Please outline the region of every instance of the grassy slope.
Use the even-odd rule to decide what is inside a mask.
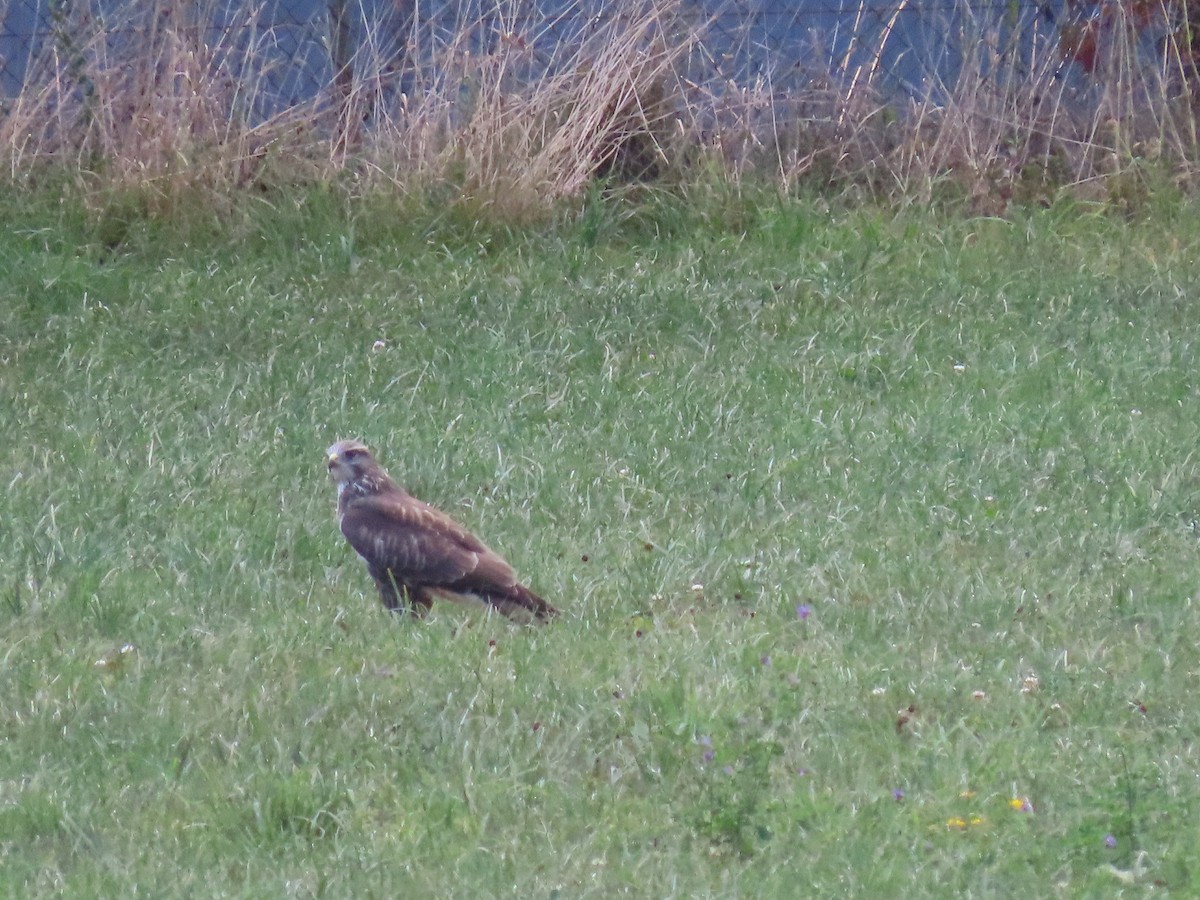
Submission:
[[[348,217],[312,197],[238,238],[200,246],[124,231],[129,253],[108,254],[69,213],[13,209],[29,227],[0,238],[0,484],[0,650],[0,892],[274,895],[688,895],[1049,893],[1110,890],[1144,848],[1146,880],[1196,891],[1197,650],[1197,283],[1200,235],[1190,208],[1131,225],[1060,208],[1014,222],[954,222],[712,202],[686,214],[664,205],[624,224],[597,205],[574,226],[516,239],[364,209]],[[552,627],[531,631],[445,609],[421,625],[384,616],[334,527],[321,450],[337,436],[363,436],[410,489],[472,524],[565,613]]]

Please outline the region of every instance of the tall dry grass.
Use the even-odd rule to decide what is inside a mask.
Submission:
[[[363,190],[427,191],[433,185],[448,202],[510,222],[542,217],[558,200],[578,195],[597,174],[633,178],[714,169],[732,181],[767,178],[787,189],[801,182],[837,185],[922,203],[949,186],[982,212],[1001,212],[1011,201],[1045,198],[1063,190],[1108,197],[1149,162],[1188,177],[1197,156],[1192,64],[1181,0],[1162,5],[1159,40],[1148,50],[1145,9],[1114,6],[1098,35],[1091,72],[1081,76],[1055,40],[1031,39],[976,16],[965,2],[948,22],[965,52],[947,81],[933,64],[920,91],[896,92],[887,70],[905,0],[871,34],[834,55],[810,47],[810,76],[800,83],[760,72],[753,78],[706,77],[694,64],[706,55],[710,21],[683,0],[643,0],[611,5],[603,17],[589,17],[582,2],[551,18],[535,19],[520,0],[497,0],[481,15],[464,2],[438,28],[414,18],[399,45],[379,43],[370,29],[362,46],[349,46],[349,27],[335,16],[329,38],[335,63],[326,88],[297,103],[279,88],[291,76],[285,56],[269,52],[282,35],[260,6],[249,5],[221,22],[218,3],[136,0],[104,13],[95,2],[60,0],[25,74],[24,87],[0,109],[0,139],[13,181],[44,172],[72,172],[81,184],[140,193],[153,208],[167,212],[198,197],[231,198],[282,183],[348,182]]]
[[[364,44],[335,72],[328,88],[301,102],[281,103],[276,86],[288,75],[264,51],[279,35],[259,6],[247,6],[219,29],[217,3],[134,2],[106,15],[87,3],[61,3],[18,94],[8,100],[0,117],[0,139],[13,180],[51,170],[76,172],[81,181],[119,190],[135,189],[164,210],[203,194],[219,199],[282,181],[328,181],[346,179],[404,190],[451,185],[456,201],[511,221],[538,215],[557,199],[579,192],[596,171],[629,164],[659,170],[666,161],[665,141],[679,132],[686,108],[675,101],[674,65],[700,33],[676,15],[678,0],[649,0],[624,5],[620,14],[592,20],[569,8],[554,22],[527,21],[517,0],[497,2],[483,19],[459,15],[446,40],[431,40],[418,21],[401,50]],[[396,90],[402,72],[409,91]]]
[[[207,26],[213,9],[161,0],[149,3],[134,1],[107,14],[85,2],[54,5],[50,31],[29,63],[23,89],[6,103],[0,122],[0,144],[6,152],[10,177],[19,178],[51,170],[78,172],[80,178],[114,187],[138,186],[165,201],[199,190],[230,195],[253,182],[267,153],[277,145],[298,159],[309,159],[302,126],[308,110],[290,109],[274,115],[259,116],[263,86],[269,73],[252,63],[263,29],[254,10],[240,15],[223,34],[242,33],[241,41],[226,40]]]
[[[679,16],[680,0],[649,0],[624,4],[620,13],[558,36],[543,23],[524,24],[516,14],[522,3],[500,3],[491,22],[487,52],[478,52],[478,22],[459,29],[450,42],[435,55],[416,61],[413,93],[389,105],[375,103],[380,115],[358,149],[370,171],[402,189],[433,182],[454,184],[459,201],[511,221],[540,215],[554,200],[579,194],[596,173],[619,170],[633,176],[660,171],[669,164],[670,144],[687,129],[688,108],[681,101],[677,64],[702,32]],[[567,10],[561,19],[568,21],[578,14]]]
[[[1002,213],[1011,202],[1048,202],[1060,195],[1110,200],[1165,176],[1190,187],[1200,151],[1195,105],[1196,67],[1187,44],[1191,32],[1183,5],[1171,0],[1156,6],[1157,29],[1148,28],[1144,7],[1112,7],[1098,36],[1094,69],[1086,72],[1066,54],[1061,40],[1067,25],[1033,37],[978,16],[967,2],[959,4],[941,27],[954,33],[948,42],[964,49],[951,79],[944,78],[938,60],[928,63],[920,88],[898,92],[884,61],[904,0],[882,22],[870,47],[853,46],[839,55],[815,45],[807,56],[821,61],[802,88],[781,92],[768,76],[746,85],[730,85],[700,102],[713,112],[712,139],[727,172],[736,177],[752,171],[789,187],[804,182],[850,186],[856,191],[919,204],[944,194],[964,198],[977,213]]]

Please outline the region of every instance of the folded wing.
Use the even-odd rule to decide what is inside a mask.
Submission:
[[[412,589],[441,589],[487,593],[509,591],[517,584],[515,573],[506,561],[448,516],[410,496],[375,495],[360,498],[351,503],[342,515],[341,530],[351,545],[373,571],[390,572],[397,582]]]

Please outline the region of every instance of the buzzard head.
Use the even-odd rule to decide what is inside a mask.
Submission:
[[[373,493],[390,485],[390,480],[384,472],[374,460],[365,444],[357,440],[342,440],[330,446],[326,452],[327,467],[338,488],[339,497],[348,489],[357,494]]]

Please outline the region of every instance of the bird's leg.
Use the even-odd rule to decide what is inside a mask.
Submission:
[[[403,586],[397,582],[390,570],[377,573],[373,572],[381,600],[387,610],[394,612],[401,608],[405,590]]]
[[[413,614],[420,618],[424,618],[432,606],[432,599],[424,589],[416,588],[407,588],[406,590]]]
[[[418,617],[424,617],[432,605],[432,601],[423,590],[410,587],[397,581],[394,575],[389,569],[376,576],[376,580],[382,603],[388,611],[402,613],[410,611]],[[404,607],[407,600],[408,608]]]

